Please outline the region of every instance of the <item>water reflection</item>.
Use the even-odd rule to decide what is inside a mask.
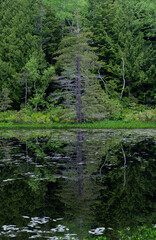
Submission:
[[[156,130],[106,130],[86,131],[74,130],[70,131],[56,130],[38,131],[0,131],[0,195],[1,199],[0,204],[0,239],[16,238],[17,239],[59,239],[59,237],[76,239],[91,238],[91,236],[102,235],[107,236],[108,239],[118,239],[118,231],[128,226],[134,229],[138,225],[147,224],[151,225],[156,223],[154,196],[155,190],[155,160],[156,153],[155,148],[156,134]]]

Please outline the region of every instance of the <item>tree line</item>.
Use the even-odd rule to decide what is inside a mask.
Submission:
[[[0,108],[2,112],[8,109],[19,110],[24,108],[39,111],[60,106],[67,110],[66,113],[74,117],[77,122],[87,121],[97,115],[99,120],[114,113],[115,109],[119,109],[121,104],[126,107],[133,103],[137,103],[151,106],[155,105],[156,97],[155,79],[156,75],[155,66],[156,29],[155,18],[155,3],[151,0],[133,0],[124,2],[120,0],[83,0],[79,1],[73,0],[0,0]]]

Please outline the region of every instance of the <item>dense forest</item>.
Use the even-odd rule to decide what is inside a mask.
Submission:
[[[129,0],[125,1],[119,0],[9,0],[0,0],[0,120],[2,121],[7,111],[18,122],[25,113],[25,121],[29,122],[31,117],[38,112],[37,118],[46,123],[51,121],[78,122],[91,121],[107,119],[130,119],[134,117],[138,120],[154,120],[156,99],[156,72],[155,67],[156,45],[156,25],[155,16],[156,3],[152,0]],[[42,113],[45,113],[44,118]]]

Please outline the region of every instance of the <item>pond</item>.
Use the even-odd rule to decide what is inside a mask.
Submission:
[[[151,226],[156,223],[156,209],[155,200],[156,184],[155,180],[156,166],[156,130],[148,129],[146,130],[42,130],[0,131],[0,239],[4,240],[13,238],[18,240],[37,239],[51,239],[55,240],[60,238],[67,239],[81,239],[86,238],[90,239],[96,236],[105,236],[109,239],[118,239],[120,230],[129,226],[133,232],[137,226],[144,225]]]

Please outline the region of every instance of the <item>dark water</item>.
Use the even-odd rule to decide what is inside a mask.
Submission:
[[[107,236],[108,239],[118,239],[120,230],[129,226],[133,231],[139,225],[146,225],[150,226],[156,223],[156,207],[155,202],[156,184],[155,180],[156,168],[156,130],[96,130],[94,131],[76,130],[69,131],[61,130],[36,131],[0,131],[0,239],[17,239],[21,240],[34,239],[51,239],[55,240],[60,238],[67,239],[71,238],[76,239],[91,238],[98,235]]]

